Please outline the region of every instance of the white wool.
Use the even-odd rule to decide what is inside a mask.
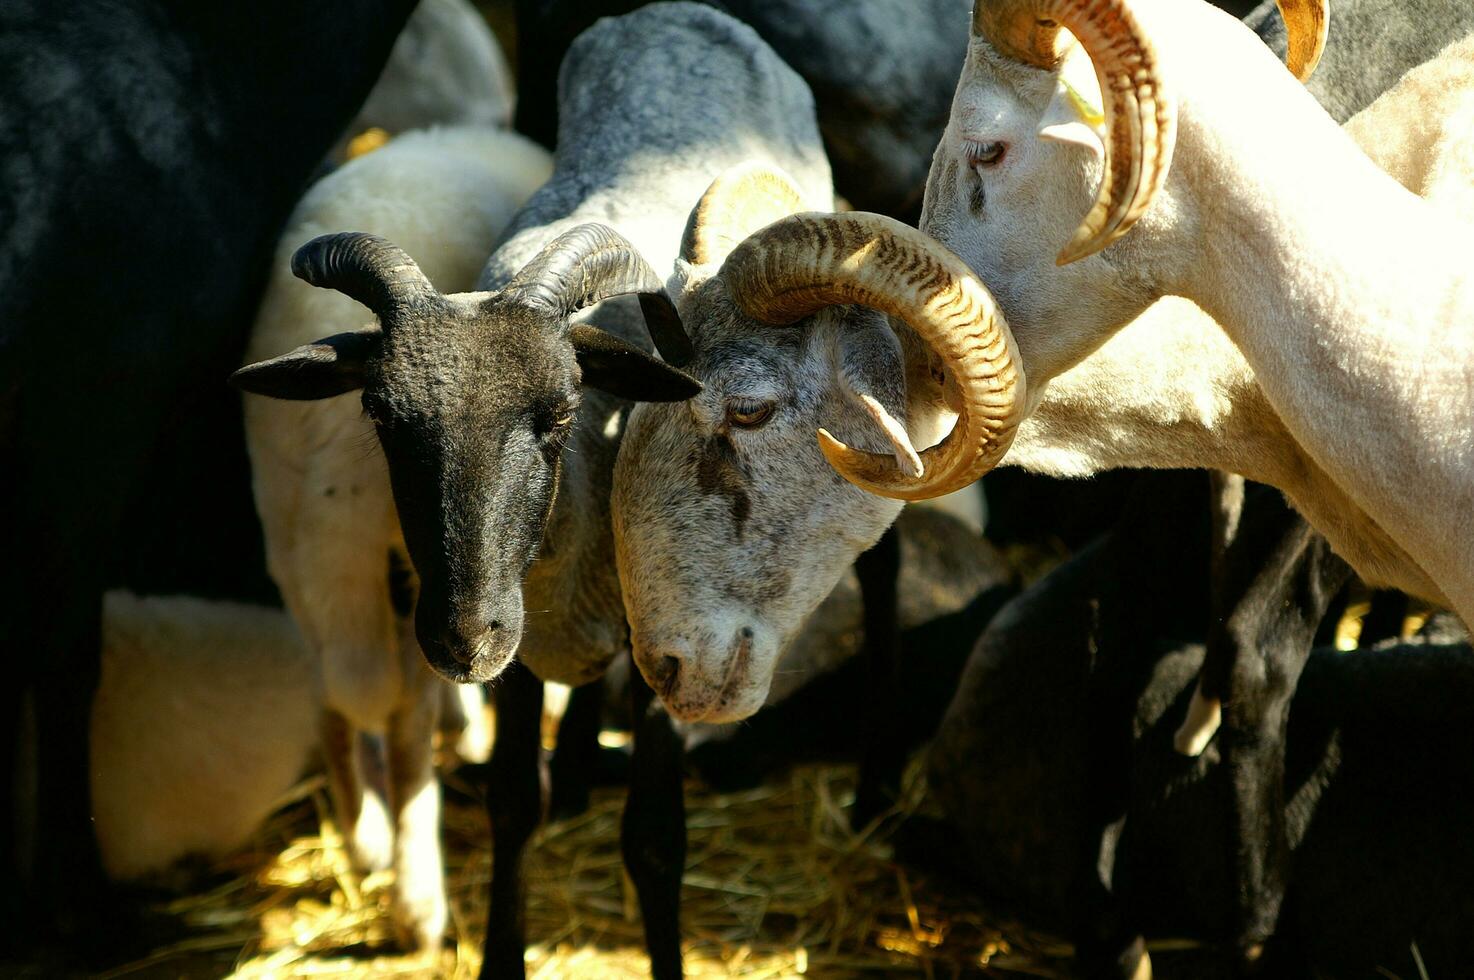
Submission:
[[[290,619],[279,610],[185,597],[145,598],[113,591],[105,596],[101,677],[92,712],[91,749],[94,820],[105,869],[115,879],[129,879],[162,872],[186,856],[218,857],[242,845],[304,772],[316,740],[317,711],[312,689],[312,657]]]
[[[1177,148],[1166,188],[1135,229],[1098,256],[1055,269],[1053,255],[1085,212],[1100,166],[1090,150],[1032,139],[1029,112],[1040,113],[1052,90],[1047,74],[1004,62],[983,41],[974,42],[929,186],[924,227],[963,255],[997,294],[1016,333],[1034,404],[1008,462],[1073,476],[1112,466],[1209,466],[1238,472],[1279,486],[1365,578],[1450,603],[1466,617],[1474,612],[1474,450],[1469,449],[1474,419],[1474,288],[1465,269],[1474,169],[1474,38],[1453,44],[1352,121],[1344,134],[1258,42],[1231,19],[1196,2],[1141,0],[1133,5],[1161,53],[1163,75],[1174,81],[1180,109]],[[962,158],[964,142],[1011,137],[1005,165],[973,172]],[[1213,315],[1222,329],[1185,299],[1165,300],[1137,318],[1162,293],[1189,297]],[[981,210],[966,203],[979,180],[987,193]],[[1438,204],[1417,200],[1376,166]]]

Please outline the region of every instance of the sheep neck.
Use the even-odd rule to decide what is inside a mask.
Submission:
[[[1474,413],[1474,348],[1468,327],[1474,316],[1474,289],[1457,263],[1467,232],[1417,198],[1376,167],[1287,74],[1259,71],[1256,91],[1234,94],[1200,80],[1182,104],[1175,170],[1187,188],[1201,234],[1168,290],[1192,298],[1219,323],[1244,354],[1271,405],[1309,456],[1404,547],[1423,558],[1433,579],[1447,583],[1454,603],[1474,601],[1474,582],[1458,584],[1469,577],[1469,528],[1438,528],[1439,515],[1474,513],[1474,465],[1467,421]],[[1412,472],[1424,477],[1425,493],[1408,494],[1406,482]]]

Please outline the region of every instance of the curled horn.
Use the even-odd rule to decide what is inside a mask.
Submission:
[[[394,310],[413,305],[439,294],[410,256],[396,245],[377,236],[360,232],[343,232],[318,237],[301,246],[293,255],[291,268],[294,275],[314,286],[335,289],[358,301],[385,321]]]
[[[1060,266],[1097,252],[1122,235],[1140,218],[1165,181],[1175,140],[1175,107],[1159,73],[1155,49],[1125,0],[975,0],[972,32],[990,43],[1002,55],[1046,70],[1056,70],[1065,56],[1058,33],[1063,26],[1075,36],[1091,59],[1102,95],[1106,130],[1106,154],[1098,199],[1056,261]]]
[[[878,495],[913,501],[942,495],[968,485],[997,464],[1012,441],[1022,415],[1025,383],[1015,342],[990,293],[958,256],[917,230],[878,214],[854,212],[838,214],[804,213],[785,218],[756,232],[731,252],[720,273],[733,300],[751,317],[770,324],[789,324],[828,305],[864,305],[903,319],[943,358],[961,393],[957,426],[941,443],[920,453],[922,473],[914,477],[901,473],[893,454],[875,454],[849,448],[821,429],[819,443],[830,464],[850,482]]]
[[[1155,49],[1125,0],[975,0],[972,31],[1005,56],[1051,71],[1057,69],[1064,56],[1058,32],[1065,27],[1076,37],[1092,61],[1102,95],[1107,134],[1105,163],[1098,199],[1056,261],[1062,265],[1097,252],[1122,235],[1141,217],[1166,180],[1175,141],[1177,112],[1160,73]],[[1310,77],[1325,47],[1328,30],[1327,0],[1277,0],[1289,36],[1289,69],[1303,81]]]
[[[1287,65],[1291,72],[1302,82],[1308,81],[1318,64],[1327,43],[1329,24],[1329,12],[1326,0],[1277,0],[1277,5],[1286,26],[1288,44]]]
[[[693,352],[690,341],[660,278],[629,241],[609,227],[596,223],[585,223],[565,232],[546,245],[507,285],[502,294],[519,295],[523,301],[546,309],[564,324],[571,315],[612,296],[638,293],[647,328],[660,354],[669,363],[678,367],[689,362]]]

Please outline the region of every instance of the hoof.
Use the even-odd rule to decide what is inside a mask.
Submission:
[[[441,949],[448,920],[448,907],[443,891],[438,889],[429,894],[411,895],[396,885],[391,896],[391,912],[397,938],[402,948],[413,951],[431,952]]]

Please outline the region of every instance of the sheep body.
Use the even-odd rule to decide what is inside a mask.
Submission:
[[[297,629],[281,610],[187,597],[142,597],[115,591],[105,595],[101,678],[92,711],[91,731],[93,814],[105,869],[114,879],[136,879],[160,874],[187,857],[217,858],[242,845],[306,769],[316,741],[317,723],[313,658]]]
[[[1218,939],[1230,914],[1233,876],[1223,842],[1231,831],[1218,745],[1191,759],[1173,749],[1173,733],[1203,661],[1202,646],[1169,631],[1131,637],[1126,662],[1103,661],[1096,649],[1093,621],[1120,573],[1121,557],[1097,547],[1079,555],[1004,608],[974,650],[928,759],[928,786],[956,833],[941,844],[933,831],[925,848],[974,883],[987,897],[1038,928],[1067,929],[1077,925],[1078,861],[1089,827],[1090,745],[1099,738],[1088,726],[1092,671],[1115,670],[1125,686],[1118,716],[1135,729],[1132,763],[1108,776],[1128,788],[1130,811],[1109,860],[1110,873],[1130,917],[1150,935]],[[1361,975],[1379,966],[1403,975],[1417,975],[1410,947],[1415,941],[1430,975],[1458,970],[1471,954],[1468,879],[1474,864],[1467,831],[1471,799],[1465,731],[1474,665],[1467,643],[1416,642],[1351,653],[1320,649],[1308,662],[1291,710],[1284,800],[1294,876],[1278,938],[1265,956],[1299,976],[1313,967],[1335,976]],[[1216,975],[1202,956],[1178,965],[1183,975]],[[1154,955],[1165,975],[1174,961]]]
[[[268,565],[294,618],[318,656],[316,676],[326,758],[337,811],[357,864],[369,868],[393,865],[396,870],[395,918],[403,930],[421,946],[437,943],[446,918],[438,835],[439,798],[430,759],[430,741],[442,685],[426,668],[409,626],[407,608],[396,610],[389,571],[404,549],[385,465],[355,392],[320,401],[246,400],[246,422],[257,502],[266,536]],[[511,133],[483,127],[456,127],[406,134],[374,154],[350,162],[315,185],[301,201],[281,242],[247,355],[249,360],[360,326],[366,317],[359,305],[338,292],[314,289],[289,273],[291,254],[299,245],[323,232],[353,227],[395,238],[418,250],[426,274],[448,291],[469,289],[502,227],[549,172],[547,153]],[[388,737],[394,826],[362,778],[360,733]]]
[[[1442,590],[1402,546],[1302,446],[1273,407],[1244,356],[1206,314],[1185,298],[1165,297],[1076,366],[1053,379],[1021,429],[1004,463],[1057,476],[1085,476],[1112,467],[1207,467],[1223,469],[1280,487],[1365,580],[1445,602]],[[1409,73],[1403,81],[1346,124],[1346,130],[1378,165],[1410,189],[1444,206],[1449,213],[1474,217],[1467,159],[1460,162],[1458,145],[1440,141],[1443,127],[1412,121],[1414,111],[1434,119],[1458,118],[1474,95],[1470,43],[1462,42],[1435,61]]]

